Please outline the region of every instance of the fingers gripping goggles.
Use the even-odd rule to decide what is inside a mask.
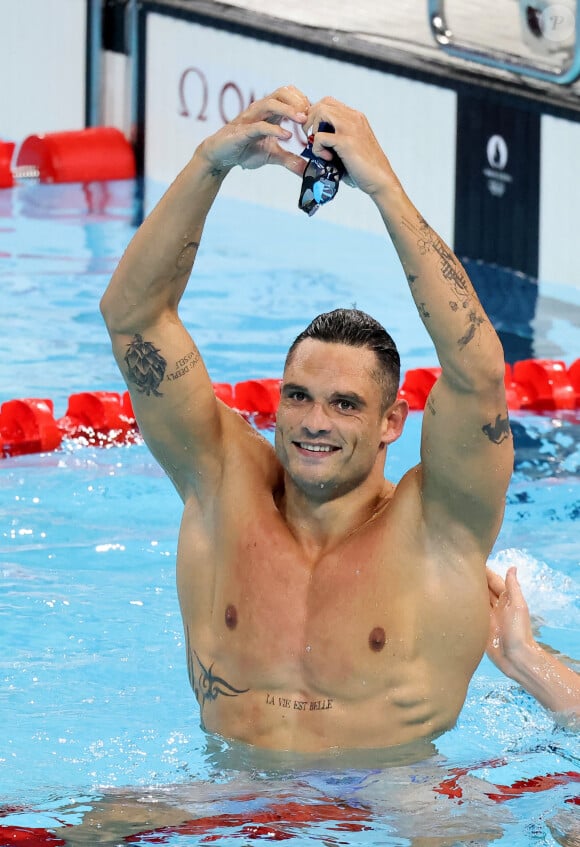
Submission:
[[[314,135],[309,135],[308,143],[301,155],[309,160],[306,165],[303,176],[298,207],[311,216],[317,211],[319,207],[333,199],[338,191],[340,181],[345,173],[344,165],[338,155],[334,153],[331,161],[327,161],[313,154],[312,149]],[[321,122],[318,129],[323,132],[334,132],[332,125],[326,122]]]

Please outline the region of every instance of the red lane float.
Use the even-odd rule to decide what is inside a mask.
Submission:
[[[13,186],[14,182],[11,166],[15,143],[0,141],[0,188],[8,188]]]
[[[441,368],[419,368],[407,371],[402,385],[399,391],[399,398],[407,400],[410,410],[423,410],[429,393],[431,389],[441,372]]]
[[[234,397],[232,384],[227,383],[223,383],[213,383],[214,392],[217,398],[230,407],[234,407]]]
[[[574,390],[576,398],[576,407],[579,408],[580,406],[580,359],[577,359],[570,367],[568,370],[568,376]]]
[[[235,385],[233,393],[233,407],[242,413],[268,415],[275,415],[279,404],[281,379],[257,379],[240,382]]]
[[[44,183],[85,182],[105,180],[130,179],[136,176],[136,165],[134,152],[130,143],[121,131],[114,127],[92,127],[84,129],[28,136],[21,144],[16,157],[16,168],[30,167],[38,170],[39,180]]]
[[[128,392],[123,395],[113,392],[98,391],[78,393],[70,396],[67,410],[64,417],[58,421],[58,425],[62,432],[70,438],[84,438],[89,443],[94,444],[104,440],[108,443],[127,443],[129,433],[135,431],[135,420],[132,410]]]
[[[7,401],[0,406],[0,455],[4,457],[32,453],[53,451],[61,445],[63,435],[54,418],[54,409],[52,400],[30,398]]]
[[[558,409],[575,409],[577,404],[577,392],[573,386],[572,379],[564,362],[553,360],[525,360],[514,363],[512,371],[513,381],[522,392],[520,408],[527,408],[539,411],[550,411]]]
[[[70,395],[66,414],[58,420],[53,419],[53,401],[45,399],[21,399],[9,401],[0,406],[0,457],[56,450],[64,439],[82,439],[86,443],[103,446],[133,443],[139,435],[129,393],[94,391]],[[580,358],[568,368],[559,360],[526,360],[506,366],[505,383],[508,408],[538,413],[580,410]],[[261,429],[270,428],[274,425],[280,397],[280,378],[246,380],[238,383],[212,383],[216,397]],[[423,410],[430,391],[440,373],[441,368],[420,368],[407,371],[398,396],[407,400],[412,410]]]
[[[233,402],[232,407],[238,411],[260,429],[271,429],[274,425],[280,398],[281,379],[259,379],[240,382],[233,387]]]

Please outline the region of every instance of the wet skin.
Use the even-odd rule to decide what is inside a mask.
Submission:
[[[194,500],[186,501],[178,555],[178,588],[186,631],[189,673],[206,729],[262,747],[310,752],[336,747],[383,747],[422,744],[452,726],[463,702],[469,680],[483,653],[488,623],[484,585],[485,573],[479,547],[461,536],[456,545],[448,532],[440,543],[426,531],[422,513],[420,468],[413,468],[396,487],[384,478],[385,449],[401,432],[406,410],[395,401],[382,413],[382,389],[374,375],[374,352],[308,340],[300,345],[284,376],[275,442],[276,451],[243,421],[224,410],[225,443],[236,443],[236,461],[226,462],[220,489],[209,513]]]

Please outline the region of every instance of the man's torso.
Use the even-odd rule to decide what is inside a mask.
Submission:
[[[316,560],[306,554],[294,538],[277,507],[272,482],[276,474],[254,473],[252,463],[225,471],[221,494],[203,507],[191,500],[185,506],[178,552],[178,588],[186,635],[188,668],[206,730],[262,747],[310,752],[336,747],[382,748],[434,737],[452,726],[464,701],[467,685],[481,657],[487,636],[488,618],[484,562],[474,546],[453,542],[452,532],[440,539],[423,524],[418,468],[406,475],[385,507],[368,522]]]

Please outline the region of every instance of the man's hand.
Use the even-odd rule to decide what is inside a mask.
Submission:
[[[208,162],[213,170],[219,173],[229,170],[237,165],[247,169],[255,169],[267,164],[279,164],[301,176],[305,167],[305,161],[301,157],[282,148],[279,142],[290,140],[292,132],[280,126],[281,121],[288,120],[301,125],[306,124],[309,100],[294,86],[283,86],[267,97],[253,103],[243,112],[200,145],[199,152]]]
[[[488,644],[486,650],[488,656],[500,670],[510,677],[514,675],[514,666],[518,664],[519,654],[525,649],[535,644],[528,607],[517,578],[517,569],[511,566],[506,573],[505,583],[500,575],[487,568],[487,575],[490,603],[490,630]]]
[[[309,109],[307,126],[314,132],[313,154],[330,161],[331,155],[330,150],[334,150],[341,159],[347,171],[344,181],[373,197],[377,196],[383,188],[387,189],[400,186],[385,154],[375,136],[365,115],[330,97],[325,97]],[[335,133],[317,132],[321,122],[328,122],[334,127]]]

